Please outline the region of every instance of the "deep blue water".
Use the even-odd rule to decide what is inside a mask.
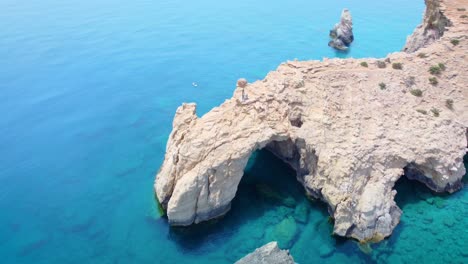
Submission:
[[[420,185],[402,181],[398,201],[405,211],[401,223],[390,239],[374,247],[372,253],[364,254],[353,241],[330,237],[332,227],[323,204],[305,199],[292,171],[267,152],[258,152],[251,160],[230,213],[220,221],[185,229],[171,229],[158,213],[152,187],[155,174],[161,164],[175,109],[183,102],[197,102],[199,116],[231,96],[237,79],[242,76],[251,81],[261,79],[283,61],[295,59],[320,59],[324,57],[374,57],[400,50],[406,38],[420,21],[424,7],[422,0],[364,1],[319,1],[301,0],[279,1],[220,1],[208,0],[192,1],[168,0],[150,1],[70,0],[0,0],[0,158],[0,263],[230,263],[270,240],[279,240],[282,247],[289,248],[298,263],[392,262],[413,261],[439,263],[462,263],[467,258],[468,194],[465,189],[451,196],[434,196]],[[349,53],[340,55],[327,47],[328,31],[338,20],[342,7],[348,7],[354,16],[355,40]]]

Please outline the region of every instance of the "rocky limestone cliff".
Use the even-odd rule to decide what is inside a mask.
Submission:
[[[444,33],[448,27],[452,25],[449,19],[444,15],[445,8],[444,4],[437,0],[425,0],[426,8],[423,21],[414,31],[412,35],[408,37],[407,41],[402,51],[409,52],[413,52],[432,43],[441,37]]]
[[[462,187],[461,179],[465,172],[463,161],[467,144],[468,108],[467,95],[467,26],[458,8],[467,6],[468,0],[444,1],[440,3],[445,17],[450,20],[452,25],[439,40],[413,54],[401,52],[391,54],[384,60],[370,59],[325,59],[321,61],[285,62],[262,80],[236,88],[233,97],[201,117],[196,116],[196,104],[184,104],[177,109],[167,147],[165,159],[156,177],[155,188],[158,199],[166,210],[171,225],[188,225],[221,216],[229,210],[249,157],[258,149],[267,148],[296,170],[298,179],[308,196],[323,200],[328,205],[330,214],[335,220],[334,233],[362,241],[379,241],[390,234],[399,221],[401,212],[394,200],[396,192],[393,188],[396,181],[406,172],[407,177],[421,181],[433,190],[453,192]],[[435,75],[429,74],[429,67],[443,63],[446,69]],[[401,63],[402,69],[394,69],[388,62]],[[437,77],[438,84],[430,84],[429,77]],[[369,67],[361,67],[360,62],[368,62]],[[457,45],[451,44],[455,38],[459,41]]]
[[[259,248],[258,248],[253,252],[247,255],[234,264],[295,264],[294,260],[290,254],[288,250],[281,250],[278,246],[277,242],[271,242]]]

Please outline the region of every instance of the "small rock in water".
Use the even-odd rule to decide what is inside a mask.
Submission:
[[[278,246],[278,242],[271,242],[257,249],[253,252],[249,254],[235,263],[236,264],[291,264],[295,263],[293,257],[290,255],[288,250],[281,250]]]
[[[433,222],[433,217],[431,216],[426,216],[423,220],[423,221],[425,224],[429,224]]]
[[[282,201],[285,206],[290,207],[295,207],[296,203],[295,199],[293,197],[289,196],[287,197]]]
[[[445,207],[446,206],[445,201],[445,200],[439,197],[436,197],[434,200],[434,205],[439,209],[441,209]]]
[[[268,241],[274,240],[278,241],[278,244],[283,248],[290,248],[298,230],[297,225],[295,221],[292,217],[289,216],[283,220],[278,224],[266,232],[266,237]]]
[[[448,227],[453,227],[455,224],[455,222],[453,218],[451,217],[447,217],[449,218],[445,218],[443,221],[444,225]]]
[[[418,189],[416,192],[416,193],[420,199],[428,201],[427,200],[433,197],[432,196],[432,195],[430,191],[425,189],[426,190],[422,190]]]
[[[368,255],[371,254],[372,250],[372,249],[369,243],[358,243],[358,246],[360,250],[364,253]]]
[[[429,198],[425,200],[427,203],[432,205],[433,203],[434,205],[434,198],[432,197],[430,198]]]
[[[284,199],[283,198],[280,193],[279,193],[269,186],[265,184],[258,184],[255,186],[258,193],[265,197],[269,199],[280,200]]]
[[[339,50],[347,50],[349,46],[354,40],[354,36],[352,30],[352,19],[351,14],[347,8],[342,11],[340,23],[337,23],[331,31],[330,29],[330,38],[332,39],[328,44],[329,46]]]

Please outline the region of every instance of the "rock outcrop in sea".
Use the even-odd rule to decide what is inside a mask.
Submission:
[[[332,30],[330,30],[330,36],[331,40],[328,44],[329,46],[339,50],[347,50],[350,44],[353,42],[354,38],[352,27],[353,27],[351,14],[347,8],[342,11],[340,22],[336,24]]]
[[[253,252],[247,255],[234,264],[295,264],[293,257],[290,255],[288,250],[281,250],[278,246],[277,242],[271,242],[259,248],[258,248]]]
[[[171,225],[189,225],[221,216],[229,210],[249,157],[258,149],[266,148],[296,170],[298,181],[302,184],[307,195],[321,200],[327,204],[329,213],[334,219],[334,233],[340,236],[351,237],[363,242],[377,242],[390,235],[399,221],[402,212],[395,202],[395,182],[403,176],[420,181],[435,192],[454,192],[462,187],[461,177],[466,173],[462,158],[466,154],[468,118],[467,59],[467,25],[458,10],[467,1],[428,0],[426,14],[441,13],[452,26],[437,40],[430,44],[424,39],[417,38],[411,44],[419,48],[417,54],[401,52],[390,54],[386,59],[325,59],[321,61],[292,61],[283,63],[262,80],[250,83],[241,80],[232,97],[203,116],[197,117],[195,103],[184,104],[177,109],[167,146],[165,159],[156,178],[155,187],[158,199],[167,213]],[[364,61],[368,67],[361,66]]]

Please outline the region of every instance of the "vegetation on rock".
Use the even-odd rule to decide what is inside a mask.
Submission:
[[[435,65],[436,66],[432,66],[429,68],[429,72],[434,75],[437,75],[441,73],[441,68],[439,66]]]
[[[401,70],[403,68],[402,63],[393,63],[392,66],[393,69],[396,69]]]
[[[420,89],[411,89],[410,92],[411,94],[417,97],[420,97],[424,94],[423,93]]]
[[[377,62],[377,67],[380,68],[386,68],[386,63],[383,61],[377,61],[376,64]]]
[[[427,111],[422,109],[417,109],[416,111],[422,114],[427,115]]]
[[[426,58],[429,56],[425,53],[419,53],[417,56],[420,58]]]
[[[446,69],[445,64],[441,63],[438,63],[438,67],[443,71]]]

